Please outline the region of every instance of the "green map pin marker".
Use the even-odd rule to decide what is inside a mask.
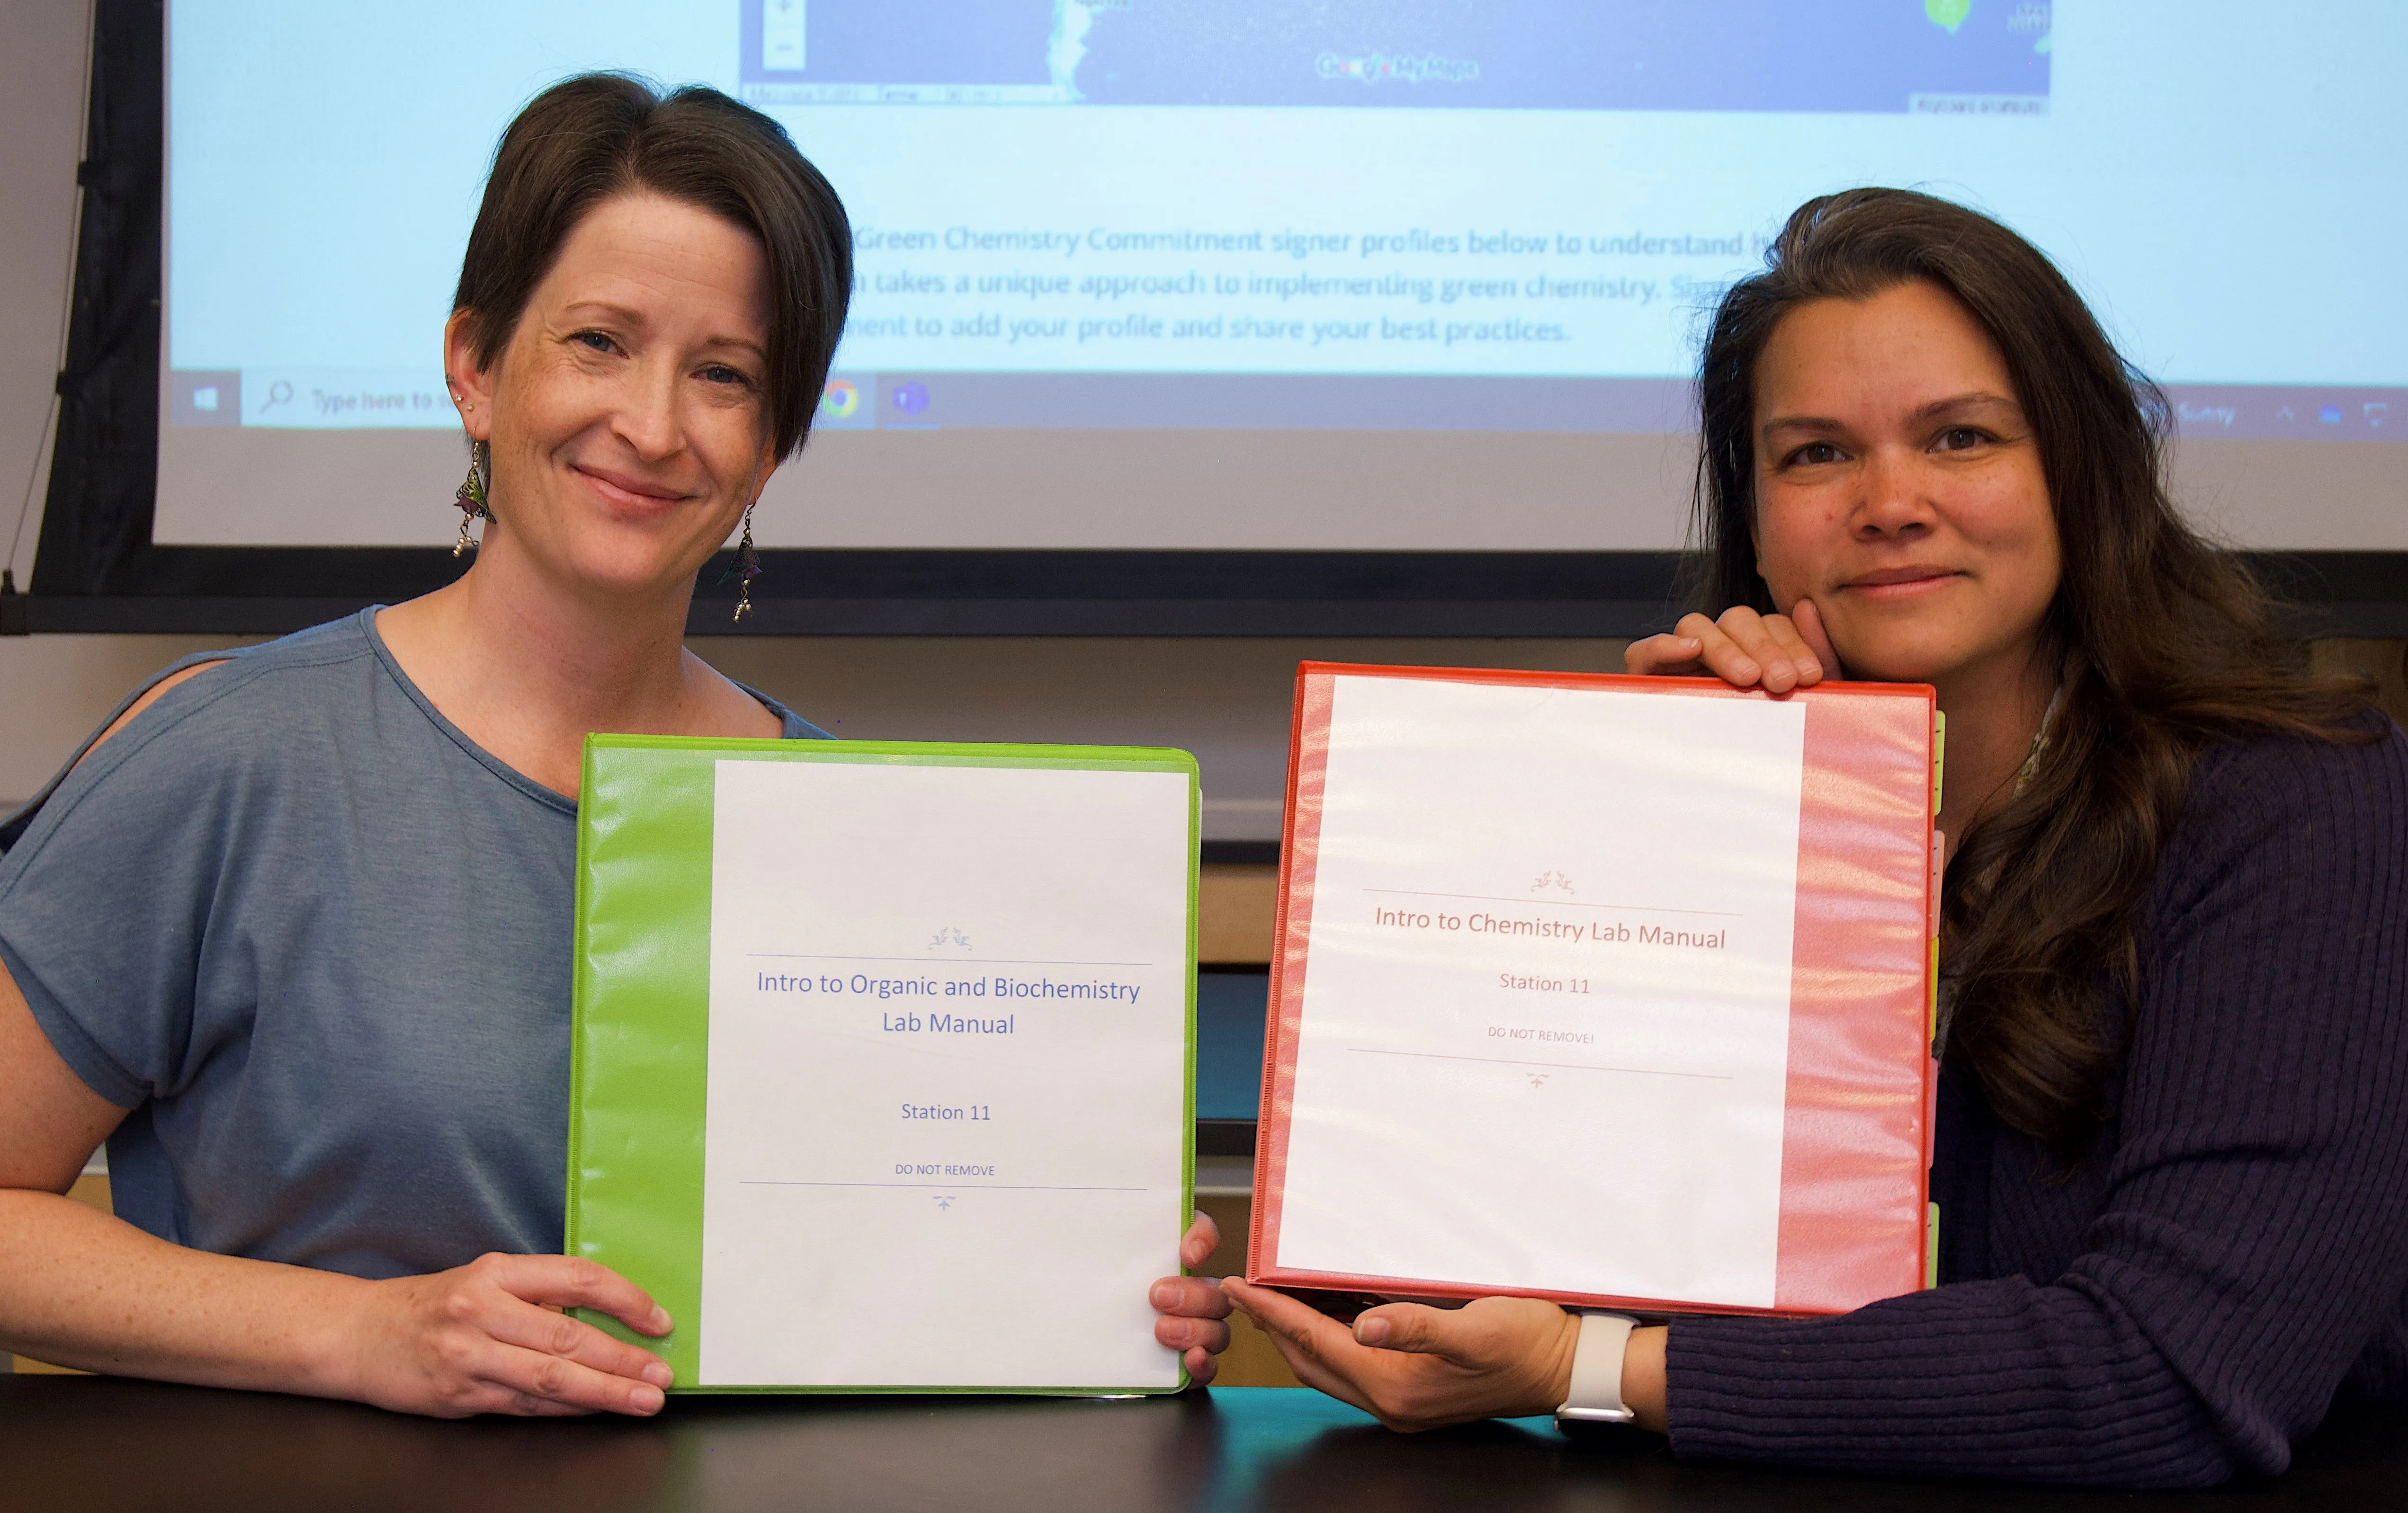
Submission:
[[[1924,7],[1928,20],[1954,35],[1971,13],[1972,0],[1925,0]]]

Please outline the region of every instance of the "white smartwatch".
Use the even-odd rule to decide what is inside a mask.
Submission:
[[[1557,1421],[1627,1423],[1634,1421],[1635,1412],[1624,1403],[1621,1391],[1624,1361],[1629,1336],[1638,1321],[1629,1316],[1605,1312],[1582,1313],[1567,1400],[1554,1411]]]

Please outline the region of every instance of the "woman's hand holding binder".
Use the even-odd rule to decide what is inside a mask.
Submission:
[[[1184,1276],[1159,1278],[1150,1291],[1150,1299],[1157,1313],[1154,1335],[1163,1346],[1182,1350],[1191,1387],[1208,1387],[1217,1373],[1217,1356],[1227,1348],[1230,1336],[1226,1319],[1233,1306],[1215,1278]],[[1208,1214],[1198,1213],[1181,1242],[1182,1264],[1191,1270],[1203,1264],[1220,1246],[1217,1223]]]
[[[1764,615],[1743,606],[1727,609],[1718,620],[1695,612],[1682,618],[1673,634],[1654,635],[1633,643],[1626,649],[1626,671],[1634,675],[1717,676],[1738,688],[1760,687],[1775,695],[1839,676],[1842,668],[1813,600],[1800,599],[1790,616]]]
[[[1374,1415],[1388,1428],[1409,1433],[1495,1417],[1550,1414],[1568,1395],[1579,1330],[1579,1317],[1541,1299],[1485,1296],[1455,1310],[1391,1303],[1358,1315],[1352,1328],[1280,1292],[1231,1279],[1224,1285],[1236,1304],[1268,1335],[1301,1381]],[[1626,1355],[1622,1392],[1642,1425],[1661,1432],[1664,1422],[1663,1330],[1634,1333]]]

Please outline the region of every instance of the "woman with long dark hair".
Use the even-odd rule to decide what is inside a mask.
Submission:
[[[1687,1319],[1629,1334],[1616,1372],[1624,1402],[1680,1452],[1832,1467],[2139,1485],[2197,1485],[2282,1467],[2340,1392],[2408,1395],[2408,740],[2348,682],[2308,678],[2243,566],[2186,527],[2163,488],[2164,398],[2120,358],[2065,278],[2028,242],[1977,212],[1916,193],[1863,189],[1811,201],[1792,216],[1760,272],[1727,292],[1704,345],[1697,516],[1704,613],[1629,649],[1633,672],[1710,674],[1777,694],[1831,677],[1933,683],[1948,720],[1938,1146],[1940,1287],[1824,1320]],[[1455,1313],[1392,1304],[1341,1327],[1276,1292],[1229,1286],[1306,1379],[1407,1428],[1556,1406],[1600,1370],[1572,1318],[1533,1299],[1484,1299]]]

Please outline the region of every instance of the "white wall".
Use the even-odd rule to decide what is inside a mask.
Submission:
[[[11,3],[0,8],[0,553],[15,549],[6,559],[22,589],[26,582],[40,510],[42,440],[50,412],[70,264],[84,80],[89,0]],[[30,479],[33,483],[32,508],[17,531]],[[0,721],[7,721],[8,706],[0,702]]]
[[[29,578],[47,477],[46,449],[70,269],[86,66],[87,0],[43,0],[0,7],[0,546],[22,591]],[[0,637],[0,801],[28,796],[113,705],[153,667],[207,643],[172,637]]]
[[[1609,669],[1619,666],[1619,643],[1148,640],[752,639],[697,641],[696,650],[841,736],[1126,743],[1182,746],[1202,759],[1210,835],[1243,838],[1275,835],[1294,664],[1302,658]],[[0,527],[12,526],[26,480],[43,470],[38,440],[48,419],[72,237],[88,7],[77,0],[0,6]],[[0,801],[29,796],[119,701],[156,667],[224,638],[146,636],[0,637]],[[21,589],[28,579],[43,485],[36,477],[34,511],[12,562]],[[449,512],[447,498],[428,501],[430,512]]]

